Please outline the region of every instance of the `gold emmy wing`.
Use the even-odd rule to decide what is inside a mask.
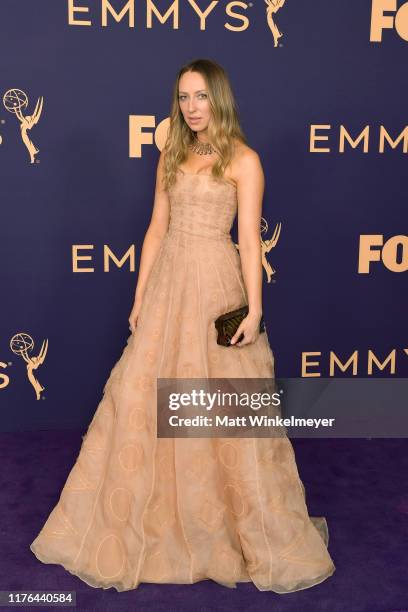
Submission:
[[[137,588],[141,582],[191,584],[208,578],[232,589],[239,582],[253,582],[259,590],[286,593],[307,588],[326,580],[336,570],[328,551],[328,529],[325,517],[310,517],[291,442],[288,437],[248,438],[156,438],[156,378],[226,378],[274,378],[274,357],[265,331],[254,343],[241,347],[217,346],[214,319],[247,303],[239,254],[229,233],[238,210],[236,185],[224,178],[217,180],[207,173],[188,174],[178,169],[176,182],[169,189],[171,210],[169,227],[149,276],[137,326],[129,338],[104,387],[102,398],[83,438],[82,445],[55,506],[30,548],[41,562],[59,564],[92,587],[123,591]]]

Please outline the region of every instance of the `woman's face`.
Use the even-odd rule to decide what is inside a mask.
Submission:
[[[211,111],[208,96],[208,92],[204,78],[199,72],[185,72],[179,80],[179,90],[178,92],[180,109],[186,122],[193,131],[198,132],[206,130],[211,117]]]

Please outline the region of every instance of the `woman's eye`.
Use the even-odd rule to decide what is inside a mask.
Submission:
[[[204,94],[199,94],[199,97],[203,96],[205,100],[206,97],[207,99],[207,94],[202,93]],[[184,95],[179,95],[179,100],[183,100],[186,96]]]

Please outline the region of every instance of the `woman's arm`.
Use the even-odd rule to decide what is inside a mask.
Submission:
[[[248,298],[249,311],[233,338],[235,343],[245,327],[245,339],[236,345],[240,346],[255,341],[259,332],[258,328],[262,313],[262,260],[260,238],[260,227],[265,180],[263,171],[259,156],[254,150],[246,148],[237,161],[236,166],[238,206],[238,240],[242,271]]]
[[[150,224],[146,232],[142,247],[139,267],[138,278],[135,293],[135,300],[140,301],[142,300],[149,275],[152,268],[163,239],[168,229],[170,213],[170,206],[167,192],[162,188],[163,166],[163,151],[159,158],[156,175],[156,182],[154,202]]]
[[[242,156],[239,164],[237,185],[238,205],[238,239],[243,275],[248,296],[249,313],[260,319],[262,312],[262,262],[260,238],[260,227],[264,189],[264,174],[258,154],[250,148]]]

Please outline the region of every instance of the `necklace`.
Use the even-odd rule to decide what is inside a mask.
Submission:
[[[204,155],[211,154],[215,152],[215,150],[212,146],[211,143],[203,143],[199,141],[197,137],[195,137],[193,142],[188,145],[191,150],[200,155]]]

